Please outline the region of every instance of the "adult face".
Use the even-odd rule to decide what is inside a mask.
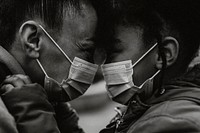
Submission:
[[[66,11],[65,17],[63,21],[63,25],[61,34],[57,41],[60,46],[63,50],[69,57],[72,61],[75,57],[78,57],[85,60],[90,62],[93,63],[93,56],[95,48],[95,45],[93,40],[95,36],[95,31],[97,22],[97,18],[96,13],[93,7],[88,3],[81,1],[80,5],[82,10],[81,10],[79,14],[73,16],[67,12]],[[69,68],[71,65],[68,60],[67,62],[65,57],[63,61],[59,62],[60,66],[59,71],[55,73],[54,71],[51,71],[55,74],[57,80],[60,81],[64,78],[68,78],[65,76],[68,76]],[[58,51],[58,55],[59,54],[57,58],[59,57],[60,53],[60,51]],[[60,77],[56,76],[59,72]],[[50,52],[48,56],[52,55]]]
[[[35,82],[43,84],[44,80],[44,73],[42,72],[35,59],[39,59],[45,70],[49,76],[60,82],[68,77],[69,69],[71,64],[60,51],[51,40],[38,25],[38,21],[30,21],[21,26],[20,33],[19,37],[21,45],[14,45],[11,51],[10,51],[16,58],[20,63],[30,78]],[[70,13],[70,10],[67,9],[63,17],[63,24],[61,30],[58,32],[53,31],[51,32],[43,26],[58,44],[60,47],[73,62],[74,57],[78,57],[82,59],[86,60],[90,62],[93,62],[94,43],[93,40],[96,27],[97,20],[96,13],[92,6],[88,3],[84,1],[80,1],[81,11],[77,14]],[[25,47],[25,51],[21,49],[20,46]]]

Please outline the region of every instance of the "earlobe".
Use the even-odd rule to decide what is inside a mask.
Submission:
[[[37,58],[39,57],[40,43],[40,31],[38,25],[35,21],[28,21],[24,23],[23,23],[20,28],[19,33],[19,35],[23,49],[25,50],[26,54],[27,55],[31,58]]]
[[[177,40],[174,37],[168,36],[166,37],[165,37],[162,44],[163,46],[163,50],[162,52],[164,53],[166,60],[166,67],[168,67],[174,64],[176,61],[178,57],[179,51],[179,44]],[[159,54],[157,54],[157,60],[156,58],[157,62],[156,67],[159,69],[163,68],[162,67],[163,61]]]

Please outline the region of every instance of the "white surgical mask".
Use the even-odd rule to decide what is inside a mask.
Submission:
[[[39,26],[44,32],[51,40],[54,44],[61,52],[71,64],[70,71],[69,69],[69,74],[67,79],[62,79],[64,80],[60,83],[55,80],[49,76],[48,75],[39,60],[37,58],[36,60],[44,74],[45,74],[44,87],[47,93],[50,100],[54,102],[56,102],[60,101],[64,102],[62,97],[63,95],[62,93],[65,93],[65,96],[67,96],[67,98],[63,98],[66,99],[71,100],[78,97],[79,96],[83,95],[85,92],[93,82],[95,74],[96,74],[98,67],[98,65],[94,64],[91,63],[77,57],[74,58],[73,63],[70,59],[65,53],[53,39],[40,24]]]
[[[145,54],[132,65],[132,61],[130,60],[113,63],[107,64],[101,66],[104,78],[106,82],[106,86],[109,96],[115,101],[115,100],[118,96],[118,99],[120,99],[120,101],[116,101],[122,104],[126,104],[135,94],[142,90],[147,89],[151,87],[152,90],[153,86],[153,79],[160,71],[159,69],[153,76],[149,78],[143,83],[139,86],[136,86],[133,82],[132,76],[134,72],[134,67],[150,52],[157,46],[157,43],[151,47]]]

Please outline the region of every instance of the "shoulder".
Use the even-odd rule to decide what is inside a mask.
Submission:
[[[2,83],[6,76],[10,74],[11,74],[10,70],[8,69],[6,65],[0,62],[0,83]]]
[[[0,131],[1,133],[5,133],[10,132],[15,133],[19,132],[17,130],[15,121],[13,117],[8,111],[5,106],[2,100],[1,99],[0,97]]]
[[[0,122],[4,120],[6,119],[7,118],[11,120],[15,120],[14,119],[10,114],[7,109],[1,98],[0,99]],[[2,119],[3,119],[3,120],[2,120]]]
[[[136,132],[139,133],[147,132],[150,133],[168,132],[172,133],[181,132],[200,132],[200,106],[198,105],[194,102],[186,100],[179,100],[175,101],[167,101],[153,106],[135,123],[131,126],[128,133]]]
[[[146,119],[144,119],[131,126],[128,132],[129,133],[136,133],[134,132],[141,133],[165,133],[163,132],[169,133],[167,132],[174,133],[180,132],[189,133],[195,133],[200,132],[200,128],[199,124],[194,121],[193,121],[189,119],[175,117],[168,115],[157,115],[149,117]]]

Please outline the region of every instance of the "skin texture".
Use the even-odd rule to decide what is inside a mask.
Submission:
[[[39,21],[34,21],[27,24],[21,26],[21,31],[17,36],[12,48],[9,52],[17,59],[20,64],[32,81],[38,83],[43,84],[44,78],[44,73],[42,72],[35,59],[38,58],[48,75],[53,78],[59,82],[68,77],[69,69],[71,65],[70,63],[64,56],[55,46],[53,43],[41,29],[37,24],[39,24]],[[62,49],[69,57],[73,61],[74,57],[78,57],[82,59],[86,60],[90,62],[93,62],[94,43],[93,40],[96,27],[97,19],[96,13],[92,6],[88,3],[82,0],[80,4],[82,11],[78,14],[71,14],[66,11],[64,15],[63,24],[60,33],[54,33],[50,32],[45,28],[45,24],[42,25],[58,44]]]
[[[150,44],[147,46],[144,45],[142,39],[142,33],[143,33],[142,29],[135,27],[129,27],[121,26],[117,26],[115,29],[114,43],[112,44],[113,46],[113,51],[111,52],[108,51],[109,55],[108,53],[107,63],[116,62],[127,60],[132,60],[132,64],[134,64],[148,49],[154,45],[155,44]],[[153,50],[142,60],[133,68],[134,72],[133,77],[134,83],[139,86],[140,85],[148,78],[152,76],[158,69],[156,66],[158,48],[157,50],[157,47]]]

